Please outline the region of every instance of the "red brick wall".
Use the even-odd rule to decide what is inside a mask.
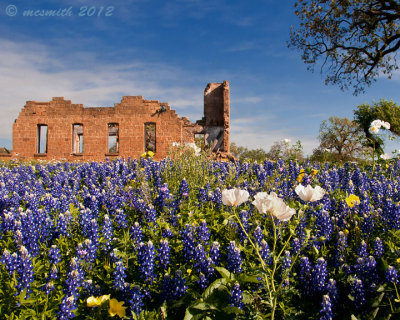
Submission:
[[[184,122],[167,104],[152,100],[145,100],[140,96],[124,96],[121,101],[113,107],[97,108],[84,108],[82,104],[72,104],[70,100],[58,97],[49,102],[42,102],[28,101],[20,113],[13,126],[13,156],[20,158],[30,159],[34,158],[48,160],[56,159],[75,160],[93,160],[98,161],[103,160],[107,157],[111,159],[116,157],[135,158],[144,152],[144,123],[153,121],[156,125],[156,159],[160,159],[166,156],[172,142],[194,142],[194,137],[183,126]],[[108,154],[108,123],[119,123],[119,154]],[[72,154],[72,127],[74,123],[83,124],[83,154]],[[46,124],[48,128],[48,145],[46,154],[37,154],[38,124]],[[164,112],[158,112],[162,106],[166,107]]]
[[[206,88],[204,94],[204,114],[205,126],[209,128],[221,127],[223,130],[223,142],[221,147],[221,151],[229,152],[229,144],[230,108],[230,100],[229,95],[230,93],[229,82],[225,81],[221,83],[209,83]]]

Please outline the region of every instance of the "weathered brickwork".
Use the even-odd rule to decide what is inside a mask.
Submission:
[[[155,149],[155,158],[160,159],[166,156],[173,142],[186,143],[194,143],[194,134],[198,133],[203,134],[213,147],[218,146],[219,151],[229,151],[229,83],[225,81],[221,83],[212,83],[207,86],[204,98],[204,118],[193,124],[186,118],[181,118],[170,107],[167,103],[160,103],[155,100],[146,100],[139,96],[124,96],[120,102],[112,107],[86,108],[81,104],[72,104],[70,100],[65,100],[61,97],[55,97],[49,102],[28,101],[15,121],[13,127],[13,156],[22,159],[39,159],[48,160],[55,159],[59,160],[64,159],[69,161],[80,160],[84,161],[89,160],[99,161],[119,157],[130,158],[138,158],[144,151]],[[223,128],[221,135],[219,129]]]

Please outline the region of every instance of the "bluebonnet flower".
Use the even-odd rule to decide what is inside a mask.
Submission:
[[[338,238],[337,240],[335,253],[334,264],[337,268],[341,267],[344,263],[345,259],[344,261],[345,256],[344,255],[346,251],[347,245],[347,238],[344,232],[342,231],[341,230],[338,234]]]
[[[67,275],[66,284],[66,293],[72,295],[74,295],[77,299],[79,296],[79,292],[80,288],[83,284],[84,278],[84,272],[79,264],[79,260],[75,258],[71,259],[70,267],[70,271]]]
[[[209,252],[210,257],[215,265],[218,266],[220,262],[220,246],[218,242],[214,241],[210,249],[210,254]]]
[[[389,282],[397,284],[399,281],[399,277],[398,272],[393,266],[389,266],[385,274],[386,281]]]
[[[182,272],[178,269],[175,274],[175,277],[171,278],[169,274],[165,274],[162,282],[161,296],[163,300],[168,300],[166,301],[174,300],[178,299],[186,293],[187,288],[186,284],[186,280],[182,277]]]
[[[316,227],[318,230],[316,237],[318,238],[320,237],[324,237],[327,239],[325,240],[330,240],[331,235],[333,231],[333,225],[332,221],[328,212],[324,210],[320,211],[319,210],[316,214],[317,218],[315,222]]]
[[[54,264],[52,265],[51,266],[49,274],[49,278],[54,280],[59,278],[58,274],[58,270],[55,264]]]
[[[189,194],[189,187],[187,182],[185,178],[184,177],[179,186],[178,193],[179,197],[184,198],[188,196]]]
[[[83,285],[85,289],[85,295],[88,296],[100,296],[102,292],[100,286],[95,284],[92,279],[89,279],[84,281]]]
[[[34,278],[33,279],[34,274],[32,261],[32,257],[24,246],[21,246],[20,250],[19,259],[18,271],[19,277],[16,288],[18,293],[22,292],[26,287],[27,291],[27,297],[29,297],[29,293],[31,292],[30,288],[30,284],[33,282]]]
[[[200,271],[199,277],[199,281],[198,279],[196,283],[199,284],[200,288],[204,289],[207,288],[208,284],[208,280],[206,276],[202,273]]]
[[[175,298],[178,298],[182,296],[186,293],[187,288],[185,279],[182,276],[182,272],[179,270],[177,270],[175,274],[174,281],[175,292],[174,294]]]
[[[263,232],[260,226],[258,224],[257,226],[253,232],[253,237],[255,241],[255,243],[259,245],[260,247],[261,245],[261,243],[263,239]]]
[[[16,253],[12,254],[6,249],[4,249],[3,253],[0,259],[0,262],[4,265],[10,276],[12,275],[15,270],[17,270],[19,263],[18,255]]]
[[[60,251],[57,247],[56,245],[52,245],[49,251],[49,253],[48,255],[50,264],[59,264],[57,263],[61,262],[61,256]]]
[[[138,258],[139,270],[141,274],[141,277],[145,279],[145,281],[150,281],[148,282],[152,283],[156,276],[154,273],[154,267],[155,251],[152,241],[147,241],[149,242],[145,245],[144,243],[140,243],[137,258]]]
[[[248,234],[250,226],[249,225],[248,218],[249,220],[249,215],[247,211],[245,210],[243,210],[239,212],[239,217],[245,232],[243,231],[242,227],[238,227],[239,235],[239,237],[242,243],[243,242],[247,239],[246,233]]]
[[[382,241],[379,237],[377,237],[374,242],[374,255],[377,257],[382,257],[384,253],[384,249]]]
[[[214,269],[211,266],[213,262],[211,258],[206,257],[206,254],[204,249],[202,245],[200,244],[195,248],[194,259],[194,266],[199,273],[203,273],[207,278],[214,273]]]
[[[161,296],[160,294],[161,300],[163,300],[170,301],[174,299],[174,291],[175,289],[173,280],[170,275],[166,273],[163,278],[162,280],[161,289]]]
[[[162,237],[167,238],[172,238],[174,235],[170,228],[168,226],[163,230],[162,235]]]
[[[236,246],[235,241],[230,241],[230,244],[228,245],[227,252],[227,264],[226,268],[230,271],[234,273],[239,273],[243,270],[241,266],[242,262],[241,252],[239,248],[237,247]]]
[[[65,295],[61,303],[59,313],[58,311],[59,319],[70,319],[76,316],[72,313],[77,307],[76,303],[80,295],[79,290],[83,286],[84,278],[84,273],[76,258],[72,258],[70,265],[70,271],[67,276],[66,283]]]
[[[62,300],[62,301],[60,305],[60,309],[58,313],[58,319],[61,320],[66,320],[71,319],[76,316],[73,313],[73,311],[78,308],[77,307],[76,302],[77,298],[73,295],[68,296],[66,295]]]
[[[292,264],[291,256],[290,251],[285,251],[285,255],[283,259],[282,268],[282,275],[286,277],[283,280],[283,281],[282,285],[285,286],[289,285],[289,279],[290,273],[289,271]]]
[[[44,288],[44,290],[47,296],[48,295],[54,290],[54,285],[52,281],[51,281],[47,283],[46,284]]]
[[[339,295],[338,290],[336,286],[336,281],[333,279],[329,279],[327,284],[326,286],[326,290],[330,298],[332,306],[333,307],[337,306],[338,301],[339,299]]]
[[[128,225],[127,218],[125,213],[123,209],[119,208],[120,209],[116,209],[114,214],[113,217],[116,224],[122,228],[126,228]]]
[[[294,255],[298,254],[300,250],[302,245],[299,239],[298,238],[294,238],[292,241],[291,248],[292,246],[292,254]]]
[[[235,282],[232,289],[230,294],[229,301],[230,306],[236,307],[240,309],[243,309],[245,305],[244,305],[243,301],[242,292],[240,288],[240,284],[237,282]]]
[[[363,239],[358,250],[358,256],[361,257],[366,257],[368,256],[367,245]]]
[[[326,285],[326,280],[328,275],[327,270],[327,263],[323,257],[321,257],[317,259],[316,264],[315,264],[313,269],[312,276],[313,281],[312,282],[313,286],[313,290],[316,292],[321,292],[325,290]]]
[[[144,296],[139,286],[134,286],[133,288],[129,290],[129,294],[128,296],[127,303],[129,304],[131,312],[136,314],[137,316],[142,312],[144,304],[143,300]]]
[[[222,193],[220,189],[218,188],[216,188],[213,193],[209,194],[210,197],[211,195],[211,201],[213,201],[216,205],[217,208],[220,208],[222,204]]]
[[[263,239],[261,243],[260,252],[260,254],[262,258],[266,264],[271,264],[272,262],[272,258],[271,254],[270,249],[267,242]]]
[[[192,260],[194,256],[195,242],[194,236],[193,233],[193,226],[189,224],[186,224],[184,229],[180,231],[182,241],[183,245],[183,254],[186,260],[188,261]]]
[[[160,241],[160,245],[158,251],[158,255],[157,255],[159,263],[164,268],[162,269],[167,269],[168,266],[170,262],[170,250],[169,244],[167,239],[165,239]]]
[[[161,211],[163,210],[164,206],[166,206],[167,205],[166,200],[171,198],[170,192],[168,188],[168,184],[166,183],[164,183],[162,187],[161,187],[155,202]]]
[[[114,231],[112,223],[110,219],[109,220],[109,215],[105,214],[103,223],[102,228],[103,244],[103,248],[107,253],[111,248],[111,244],[113,237],[113,233]]]
[[[132,226],[130,230],[130,235],[132,240],[134,244],[134,248],[137,249],[139,244],[142,242],[143,234],[142,230],[138,222],[135,222]]]
[[[209,229],[205,220],[201,220],[199,225],[196,229],[197,239],[197,241],[206,245],[207,245],[210,238],[210,233]]]
[[[200,188],[197,194],[197,199],[198,197],[199,202],[203,204],[209,200],[208,198],[208,194],[210,189],[210,185],[211,184],[207,183],[204,188]]]
[[[299,269],[300,267],[299,277],[300,289],[303,294],[307,296],[311,295],[313,291],[312,284],[312,266],[310,262],[308,257],[302,257],[300,260]]]
[[[126,268],[122,260],[120,260],[116,262],[116,266],[114,271],[113,274],[113,278],[114,278],[113,282],[113,286],[114,288],[122,291],[124,289],[125,285],[125,278],[127,277],[125,272]]]
[[[148,223],[152,223],[156,224],[157,218],[157,214],[155,209],[153,205],[149,204],[151,205],[146,206],[145,213],[145,219]]]
[[[362,280],[361,280],[356,277],[355,277],[352,282],[351,287],[352,291],[350,292],[354,299],[354,304],[357,310],[359,310],[363,308],[366,303],[365,293],[364,286]]]
[[[94,243],[90,239],[86,239],[83,244],[79,243],[77,246],[77,254],[79,258],[80,259],[89,263],[93,263],[96,258],[97,254],[97,248]]]
[[[378,280],[377,269],[376,270],[377,264],[374,257],[370,256],[368,257],[359,258],[358,257],[357,262],[354,266],[354,268],[357,274],[357,277],[362,280],[365,285],[371,286],[374,282]]]
[[[320,320],[332,320],[333,318],[332,306],[330,297],[328,296],[330,295],[323,295],[323,298],[321,306],[322,308],[320,311]]]

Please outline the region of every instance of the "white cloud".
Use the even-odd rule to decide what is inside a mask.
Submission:
[[[203,87],[205,83],[199,82],[198,86],[192,82],[182,80],[188,77],[183,70],[159,63],[137,62],[126,64],[105,63],[97,60],[93,54],[76,52],[72,54],[68,60],[63,57],[58,59],[52,56],[52,52],[48,47],[34,43],[16,43],[8,40],[0,39],[0,94],[2,98],[0,102],[0,139],[11,139],[12,131],[12,123],[27,100],[48,101],[54,96],[62,96],[74,103],[81,103],[88,107],[101,106],[112,106],[120,101],[123,95],[141,95],[146,99],[158,100],[162,102],[168,102],[173,109],[181,116],[186,116],[186,112],[190,107],[190,113],[198,116],[194,121],[202,118],[203,108]]]

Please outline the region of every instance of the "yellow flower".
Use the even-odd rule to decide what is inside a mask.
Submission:
[[[188,276],[189,275],[190,275],[192,271],[192,269],[187,269]]]
[[[399,258],[395,261],[398,263],[400,263],[400,258]]]
[[[345,200],[347,204],[350,208],[353,208],[357,203],[357,205],[360,204],[360,200],[359,197],[353,194],[350,194]]]
[[[102,296],[101,296],[98,298],[100,301],[102,303],[110,299],[110,295],[104,295]]]
[[[146,158],[146,153],[144,153],[140,156],[144,158],[145,156]]]
[[[318,170],[317,170],[313,169],[311,173],[311,174],[313,177],[320,171]]]
[[[296,180],[300,183],[301,183],[304,177],[305,173],[304,169],[301,169],[299,174]]]
[[[101,302],[99,298],[92,296],[91,296],[87,298],[87,306],[90,307],[96,307],[101,305]]]
[[[147,156],[152,157],[154,156],[154,153],[152,151],[148,151],[147,154]]]
[[[117,315],[121,318],[125,317],[126,311],[126,307],[121,306],[125,303],[123,301],[119,302],[118,300],[113,298],[113,299],[110,300],[110,307],[108,311],[111,317],[113,317],[116,315]]]

